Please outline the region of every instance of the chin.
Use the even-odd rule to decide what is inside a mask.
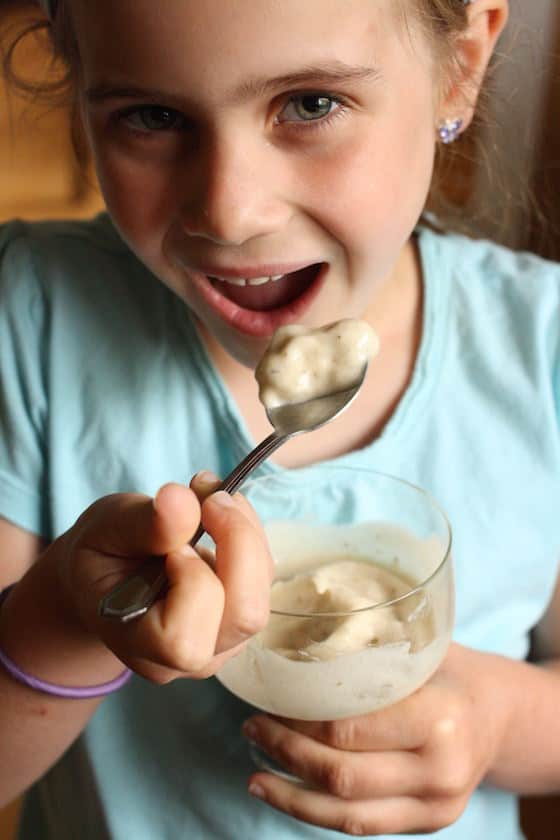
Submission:
[[[191,308],[201,331],[209,347],[213,345],[220,348],[220,350],[232,359],[246,368],[254,371],[270,342],[269,338],[261,339],[234,334],[228,331],[224,331],[223,324],[216,324],[210,319],[200,316]]]

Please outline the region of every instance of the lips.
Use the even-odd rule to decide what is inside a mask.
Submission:
[[[190,272],[195,287],[208,306],[221,318],[241,333],[260,338],[269,338],[278,327],[300,320],[318,294],[324,282],[328,268],[326,263],[309,264],[282,271],[278,266],[266,270],[229,273],[222,271],[199,273]]]
[[[209,278],[214,288],[230,300],[243,308],[255,311],[269,311],[286,306],[296,299],[310,286],[320,270],[320,265],[314,264],[290,273],[262,277],[244,278]]]

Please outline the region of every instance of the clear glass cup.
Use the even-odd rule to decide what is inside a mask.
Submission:
[[[216,677],[234,694],[259,709],[288,718],[307,720],[334,720],[375,711],[405,698],[429,679],[444,658],[451,639],[454,611],[454,593],[451,554],[451,529],[445,513],[427,492],[406,481],[365,468],[323,466],[308,470],[283,471],[252,480],[242,489],[264,523],[276,567],[276,579],[285,581],[320,565],[347,560],[376,565],[384,587],[385,597],[370,603],[364,595],[356,608],[331,610],[328,595],[317,599],[312,608],[299,605],[272,609],[267,627],[221,668]],[[256,763],[274,771],[265,757],[252,751]]]

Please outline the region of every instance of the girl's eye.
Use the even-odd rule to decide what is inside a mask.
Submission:
[[[137,130],[148,132],[157,132],[175,130],[180,130],[186,128],[186,118],[179,112],[174,109],[161,106],[148,105],[146,106],[138,106],[127,109],[120,114],[120,118]]]
[[[277,119],[278,122],[310,122],[322,120],[330,116],[333,112],[337,111],[341,104],[337,98],[329,95],[312,93],[296,96],[292,96]]]

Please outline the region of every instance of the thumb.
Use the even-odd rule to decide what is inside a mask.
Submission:
[[[114,494],[98,500],[82,515],[74,527],[75,533],[74,549],[84,548],[117,557],[140,558],[152,553],[164,555],[181,547],[191,539],[200,521],[200,504],[194,492],[189,488],[179,484],[171,483],[163,486],[153,499],[142,494]]]

